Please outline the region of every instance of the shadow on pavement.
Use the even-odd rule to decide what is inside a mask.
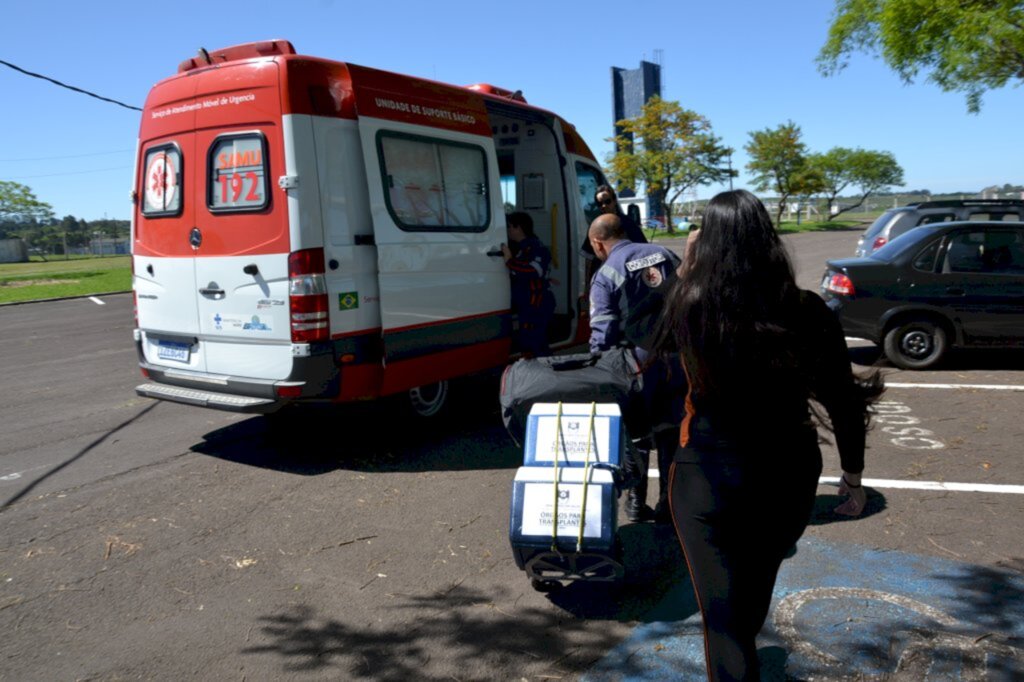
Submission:
[[[515,468],[521,464],[522,454],[501,423],[496,390],[490,392],[488,384],[474,383],[464,387],[446,415],[442,418],[426,420],[405,414],[397,400],[337,405],[308,405],[265,416],[256,416],[204,434],[202,442],[191,446],[192,451],[233,462],[295,474],[314,476],[337,470],[388,472],[454,471]],[[467,389],[482,388],[478,393]]]
[[[579,618],[591,620],[608,620],[645,623],[682,621],[699,611],[684,558],[672,526],[643,523],[622,526],[619,531],[626,576],[622,583],[610,583],[577,581],[568,583],[563,589],[550,592],[548,596],[551,602]]]
[[[864,511],[858,516],[852,517],[835,513],[833,509],[849,499],[838,495],[820,494],[816,496],[815,503],[809,525],[814,526],[855,521],[864,519],[884,511],[887,507],[887,501],[884,495],[873,488],[866,487],[867,500]]]
[[[396,625],[347,624],[308,605],[295,605],[260,618],[252,638],[257,644],[242,649],[243,655],[270,654],[279,657],[283,674],[320,672],[336,679],[411,680],[491,679],[497,670],[509,667],[509,661],[527,661],[530,670],[522,673],[525,678],[545,673],[559,677],[585,669],[618,641],[616,634],[600,631],[557,610],[533,607],[516,607],[510,591],[502,588],[486,592],[456,585],[448,590],[425,596],[395,594],[388,611],[401,611]]]

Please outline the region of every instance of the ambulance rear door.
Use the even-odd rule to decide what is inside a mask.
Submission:
[[[205,372],[205,358],[198,352],[199,316],[195,290],[195,257],[189,242],[189,233],[194,223],[194,206],[187,196],[197,181],[191,111],[181,111],[151,139],[141,139],[137,183],[137,204],[133,230],[133,285],[136,295],[138,325],[144,333],[142,349],[146,360],[156,366]],[[169,105],[159,111],[171,111]]]
[[[290,376],[293,364],[288,298],[290,241],[287,201],[277,186],[277,178],[286,174],[277,63],[269,60],[226,67],[199,75],[197,101],[205,106],[197,112],[196,152],[202,181],[193,183],[191,197],[196,207],[192,236],[196,257],[195,287],[199,329],[207,373],[264,380],[281,380]]]
[[[497,160],[483,110],[473,115],[461,114],[464,120],[472,119],[486,134],[422,125],[360,116],[359,124],[367,175],[371,213],[378,260],[385,369],[385,394],[504,364],[510,352],[510,282],[499,245],[507,240],[499,186]],[[391,99],[388,106],[405,107],[411,118],[461,116],[454,106],[444,109],[425,104],[415,105]]]

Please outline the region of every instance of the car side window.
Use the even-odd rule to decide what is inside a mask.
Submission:
[[[985,233],[981,231],[955,233],[951,235],[946,252],[942,270],[945,273],[979,273],[984,271],[984,264],[982,260]]]
[[[985,272],[994,274],[1019,276],[1024,273],[1024,232],[1017,230],[991,230],[986,232],[982,255]]]
[[[940,239],[936,239],[922,249],[914,259],[912,263],[912,267],[918,270],[928,272],[934,272],[935,268],[936,259],[941,241]]]
[[[937,214],[923,215],[918,225],[924,225],[943,222],[949,222],[955,220],[955,215],[951,213],[935,213]]]
[[[997,230],[982,230],[958,233],[951,236],[943,264],[943,273],[965,273],[1011,275],[1019,276],[1024,273],[1024,231],[998,228]]]

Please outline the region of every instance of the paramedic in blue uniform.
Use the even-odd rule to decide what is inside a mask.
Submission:
[[[663,399],[654,400],[667,381],[666,364],[649,355],[644,347],[647,336],[660,314],[662,296],[674,281],[680,261],[674,253],[658,245],[632,242],[626,236],[619,215],[605,214],[595,219],[587,234],[596,257],[603,264],[593,276],[590,289],[590,351],[596,353],[618,346],[633,347],[644,372],[644,398],[649,427],[653,430],[658,451],[659,483],[659,502],[654,514],[656,520],[666,523],[670,522],[667,500],[668,490],[668,471],[678,438],[678,425]],[[633,522],[649,519],[652,514],[646,503],[649,457],[649,449],[642,447],[639,459],[639,484],[629,491],[626,508],[627,517]]]
[[[519,327],[517,338],[518,349],[527,357],[543,357],[550,354],[547,335],[548,327],[553,316],[555,304],[549,281],[551,253],[535,235],[532,218],[524,212],[513,212],[506,217],[507,232],[512,248],[505,244],[500,245],[511,279],[512,310],[518,315]]]

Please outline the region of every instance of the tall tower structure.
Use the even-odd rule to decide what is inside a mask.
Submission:
[[[624,137],[628,139],[626,150],[632,150],[632,136],[624,131],[616,123],[621,120],[635,117],[640,115],[643,106],[653,95],[661,96],[661,64],[642,60],[638,69],[611,68],[613,107],[613,127],[616,138]],[[648,202],[648,215],[659,215],[663,213],[660,206],[653,206]],[[635,190],[631,187],[620,187],[619,190],[626,196],[635,196]],[[617,142],[616,151],[624,151]],[[661,49],[654,52],[660,57]]]

